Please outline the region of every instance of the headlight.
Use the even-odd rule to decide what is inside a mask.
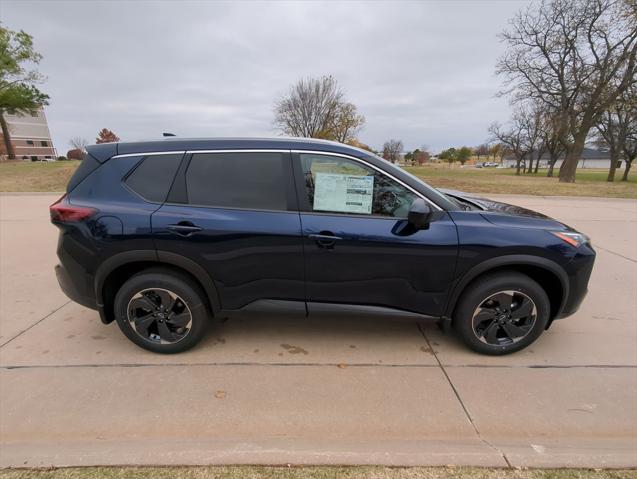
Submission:
[[[583,234],[577,232],[567,231],[551,231],[552,234],[557,237],[576,248],[590,241],[590,238]]]

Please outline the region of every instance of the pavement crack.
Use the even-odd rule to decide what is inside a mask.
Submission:
[[[269,367],[336,367],[340,369],[361,367],[386,368],[437,368],[438,366],[434,364],[388,364],[366,363],[315,363],[293,362],[286,363],[266,362],[201,362],[197,363],[127,363],[93,364],[88,363],[78,364],[24,365],[0,365],[0,369],[12,370],[17,369],[52,369],[75,368],[134,368],[157,367],[252,367],[258,366]]]
[[[194,362],[190,363],[184,362],[160,363],[100,363],[56,364],[8,364],[0,365],[0,370],[54,369],[75,368],[136,368],[159,367],[253,367],[257,366],[266,367],[338,367],[342,369],[344,365],[349,368],[440,368],[440,364],[389,364],[367,363],[321,363],[299,362]],[[447,369],[465,368],[470,369],[488,369],[492,368],[517,369],[575,369],[579,368],[590,369],[637,369],[637,365],[570,365],[564,366],[510,365],[447,365]]]
[[[67,305],[72,301],[69,300],[57,308],[47,314],[39,320],[34,323],[28,327],[18,333],[0,345],[0,348],[2,348],[11,342],[43,321]]]
[[[513,468],[505,453],[504,452],[483,438],[469,411],[461,397],[457,389],[451,380],[445,368],[439,358],[437,353],[432,346],[422,327],[421,323],[417,323],[417,327],[426,342],[434,357],[439,367],[446,379],[456,397],[466,416],[469,422],[472,426],[476,434],[478,439],[488,447],[498,453],[509,468]]]
[[[594,248],[597,249],[607,252],[614,255],[635,263],[637,263],[637,260],[631,258],[607,249],[595,244]]]

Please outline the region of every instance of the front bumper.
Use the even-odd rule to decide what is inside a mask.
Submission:
[[[593,268],[596,256],[595,252],[590,244],[585,244],[580,247],[577,253],[570,262],[567,269],[569,278],[569,293],[559,313],[555,319],[563,318],[571,315],[578,311],[588,291],[588,285]]]

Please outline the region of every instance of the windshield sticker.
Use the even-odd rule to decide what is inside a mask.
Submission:
[[[374,176],[369,176],[322,173],[316,173],[313,209],[316,211],[327,211],[364,214],[371,214],[374,182]]]

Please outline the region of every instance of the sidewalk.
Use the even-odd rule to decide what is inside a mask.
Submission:
[[[48,221],[48,206],[57,195],[0,196],[0,467],[34,466],[182,464],[339,464],[623,467],[637,465],[637,201],[578,198],[505,197],[508,201],[550,214],[591,236],[598,255],[588,297],[577,315],[556,323],[535,345],[510,357],[489,357],[472,354],[450,335],[443,335],[435,324],[358,319],[239,319],[212,326],[204,342],[190,352],[173,356],[156,355],[137,348],[123,337],[116,325],[102,326],[96,313],[71,302],[59,290],[53,272],[57,231]]]

